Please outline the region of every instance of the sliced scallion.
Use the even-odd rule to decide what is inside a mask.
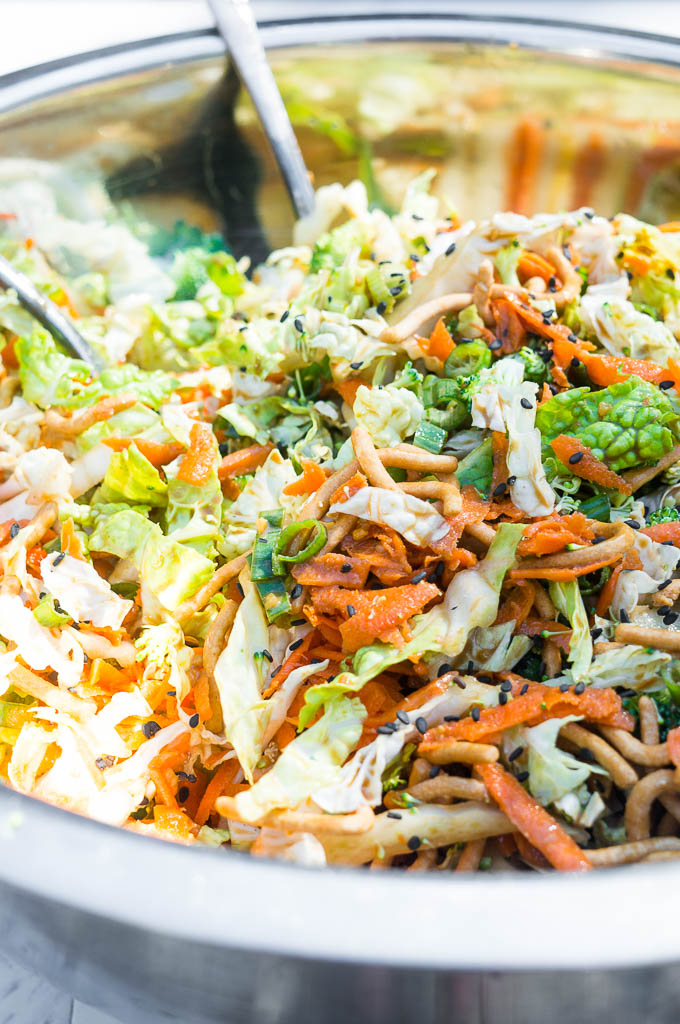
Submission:
[[[414,435],[413,444],[433,454],[439,454],[441,451],[447,439],[448,435],[447,431],[426,420],[420,420]]]
[[[316,520],[306,520],[301,522],[290,524],[280,534],[274,550],[274,565],[278,562],[297,564],[303,562],[317,554],[325,545],[327,538],[327,532],[324,524]],[[295,555],[288,555],[284,553],[292,541],[300,532],[312,531],[312,536],[304,548]]]

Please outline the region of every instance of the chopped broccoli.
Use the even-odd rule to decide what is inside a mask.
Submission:
[[[176,252],[191,248],[199,248],[209,252],[216,252],[229,251],[223,238],[219,233],[204,233],[201,229],[182,220],[177,220],[171,228],[161,227],[152,227],[150,236],[146,239],[152,256],[161,257],[170,257]]]
[[[212,280],[224,295],[235,296],[242,291],[243,277],[238,270],[234,258],[226,252],[211,252],[201,248],[196,247],[176,252],[170,273],[176,284],[176,291],[173,298],[178,301],[194,299],[198,291],[208,280]]]
[[[650,513],[647,517],[647,525],[651,526],[656,524],[680,520],[680,512],[676,506],[663,506],[658,509]]]
[[[529,380],[541,385],[550,379],[549,362],[542,357],[542,353],[546,353],[549,357],[549,350],[544,347],[537,350],[529,346],[524,346],[515,354],[514,358],[521,360],[524,365],[524,376],[525,380]]]
[[[663,670],[661,674],[666,680],[666,689],[647,694],[656,704],[659,721],[659,732],[661,742],[665,741],[669,731],[680,725],[680,685],[669,678],[677,675],[680,670],[680,663],[675,661],[670,663],[670,667]],[[639,714],[638,707],[639,695],[623,700],[623,707],[637,719]]]

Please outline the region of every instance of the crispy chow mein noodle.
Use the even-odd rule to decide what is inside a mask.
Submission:
[[[584,870],[676,858],[680,852],[680,383],[680,234],[624,217],[607,220],[588,210],[529,217],[501,213],[473,224],[439,215],[424,177],[410,187],[399,215],[369,209],[364,187],[320,189],[314,236],[307,221],[296,227],[296,242],[248,274],[217,238],[183,226],[171,230],[32,219],[23,199],[3,194],[2,253],[75,314],[106,368],[98,378],[23,316],[8,292],[0,309],[0,774],[13,788],[93,818],[177,842],[249,849],[253,856],[375,869],[448,872]],[[72,260],[50,262],[57,230]],[[44,175],[42,211],[56,208]]]

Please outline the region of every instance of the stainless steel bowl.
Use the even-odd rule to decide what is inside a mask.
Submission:
[[[606,1015],[623,1023],[665,1024],[678,1018],[680,870],[669,864],[566,877],[506,874],[470,877],[339,870],[316,871],[260,861],[238,854],[175,846],[107,827],[0,788],[0,949],[81,998],[131,1022],[161,1019],[289,1024],[418,1019],[466,1024],[594,1022]],[[408,177],[431,164],[441,169],[439,188],[472,215],[513,204],[528,210],[587,202],[610,214],[621,206],[659,220],[680,216],[680,44],[655,37],[538,22],[446,16],[414,2],[411,14],[383,15],[375,2],[364,16],[342,16],[342,5],[326,0],[321,17],[290,16],[263,26],[277,74],[294,112],[307,158],[319,182],[365,174],[373,158],[371,185],[394,202]],[[285,243],[291,222],[287,202],[250,107],[240,100],[232,117],[230,79],[224,79],[222,45],[211,33],[198,32],[119,47],[0,79],[0,154],[59,161],[84,191],[93,179],[106,178],[115,194],[155,219],[183,216],[209,227],[223,220],[241,248],[257,245],[257,217],[272,245]],[[237,199],[225,204],[223,188],[213,188],[215,169],[238,177]]]

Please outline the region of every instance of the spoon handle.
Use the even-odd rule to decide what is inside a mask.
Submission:
[[[89,344],[78,331],[68,317],[61,312],[58,306],[38,290],[28,276],[18,270],[4,257],[0,256],[0,287],[12,289],[16,292],[19,303],[57,340],[63,344],[76,356],[85,362],[97,373],[101,372],[102,364]]]
[[[247,88],[265,131],[282,174],[296,212],[299,217],[309,214],[314,206],[314,193],[295,134],[268,62],[249,0],[208,0],[216,20],[219,31],[239,72],[242,81]]]

